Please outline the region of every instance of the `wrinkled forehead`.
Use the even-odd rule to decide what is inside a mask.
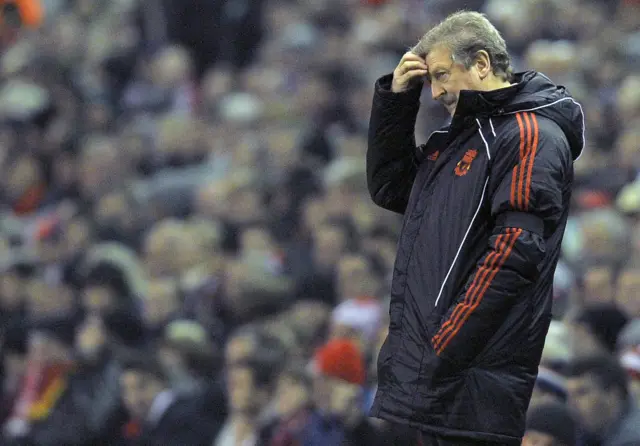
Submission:
[[[425,58],[430,73],[434,72],[438,69],[448,69],[454,61],[451,51],[446,47],[442,45],[438,45],[429,51]]]

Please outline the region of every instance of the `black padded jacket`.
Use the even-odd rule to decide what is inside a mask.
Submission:
[[[390,92],[391,75],[377,80],[370,124],[367,163],[368,187],[374,203],[404,216],[391,288],[390,331],[378,358],[379,387],[370,415],[437,434],[519,446],[525,427],[525,418],[551,316],[552,282],[568,215],[574,162],[584,148],[584,117],[581,107],[566,90],[538,72],[516,73],[513,86],[489,92],[463,91],[449,126],[433,133],[426,143],[416,147],[414,129],[420,102],[421,87],[399,94]]]

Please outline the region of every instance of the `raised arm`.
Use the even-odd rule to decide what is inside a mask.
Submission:
[[[422,77],[427,74],[426,64],[421,58],[411,53],[406,53],[393,73],[383,77],[376,82],[369,128],[367,159],[367,179],[369,191],[374,202],[381,207],[401,214],[405,211],[410,193],[417,171],[417,166],[415,158],[416,145],[414,133],[416,119],[420,104],[420,95],[422,87]]]

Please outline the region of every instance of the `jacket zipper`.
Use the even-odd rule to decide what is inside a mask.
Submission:
[[[478,131],[485,146],[487,152],[488,174],[485,180],[479,202],[467,229],[460,243],[453,260],[442,283],[435,301],[434,307],[437,307],[438,304],[448,280],[457,262],[467,238],[484,203],[484,201],[491,174],[491,157],[488,144],[482,131],[482,127],[479,120],[475,119],[478,126],[477,132]]]

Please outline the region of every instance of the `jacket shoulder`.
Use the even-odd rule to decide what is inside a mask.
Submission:
[[[500,156],[521,156],[535,148],[536,156],[559,155],[563,159],[571,160],[571,154],[569,142],[563,130],[556,122],[549,118],[532,112],[520,112],[503,116],[496,124],[495,153]]]

